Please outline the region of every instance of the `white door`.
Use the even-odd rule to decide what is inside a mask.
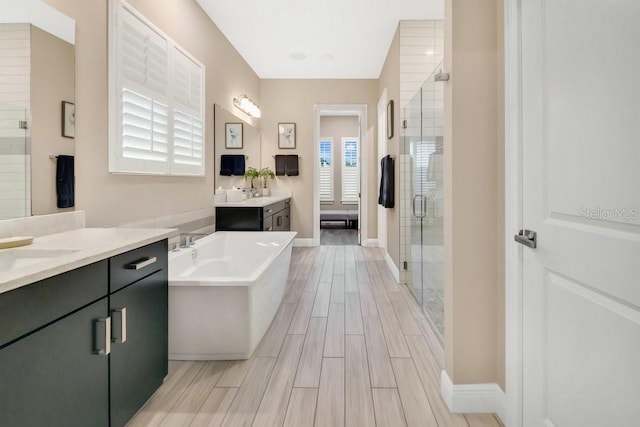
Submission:
[[[523,226],[537,232],[537,249],[523,247],[523,420],[525,426],[597,427],[640,426],[640,0],[522,0],[522,110]]]

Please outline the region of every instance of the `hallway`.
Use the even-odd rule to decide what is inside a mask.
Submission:
[[[382,250],[355,246],[321,246],[312,248],[294,248],[292,257],[287,294],[280,310],[252,358],[246,361],[194,362],[170,361],[168,378],[132,421],[129,426],[296,426],[441,426],[501,426],[495,417],[487,414],[451,415],[440,396],[440,374],[443,364],[443,350],[407,288],[396,284],[384,260]]]

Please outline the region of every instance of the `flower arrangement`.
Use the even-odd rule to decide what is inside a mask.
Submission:
[[[256,179],[260,177],[260,173],[257,169],[252,167],[248,167],[245,172],[244,177],[246,181],[247,181],[251,188],[254,188],[253,183],[254,179]]]
[[[275,179],[275,173],[268,167],[264,167],[266,168],[263,168],[258,172],[260,177],[263,179],[263,188],[267,188],[267,183],[268,179]]]

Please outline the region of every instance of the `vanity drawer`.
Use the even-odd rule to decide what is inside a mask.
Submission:
[[[263,214],[264,218],[265,218],[274,214],[284,209],[288,206],[288,200],[283,201],[279,202],[263,207]]]
[[[114,292],[157,271],[167,268],[167,239],[112,257],[109,262],[110,284],[110,292]]]
[[[97,300],[106,296],[108,292],[107,274],[108,268],[107,260],[104,260],[1,294],[0,301],[0,347],[14,340]]]

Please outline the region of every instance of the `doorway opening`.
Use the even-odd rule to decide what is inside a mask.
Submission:
[[[366,133],[366,105],[325,105],[316,107],[314,170],[315,174],[314,197],[314,244],[319,245],[359,245],[363,239],[362,230],[366,228],[366,194],[360,190],[366,187],[364,156]]]

